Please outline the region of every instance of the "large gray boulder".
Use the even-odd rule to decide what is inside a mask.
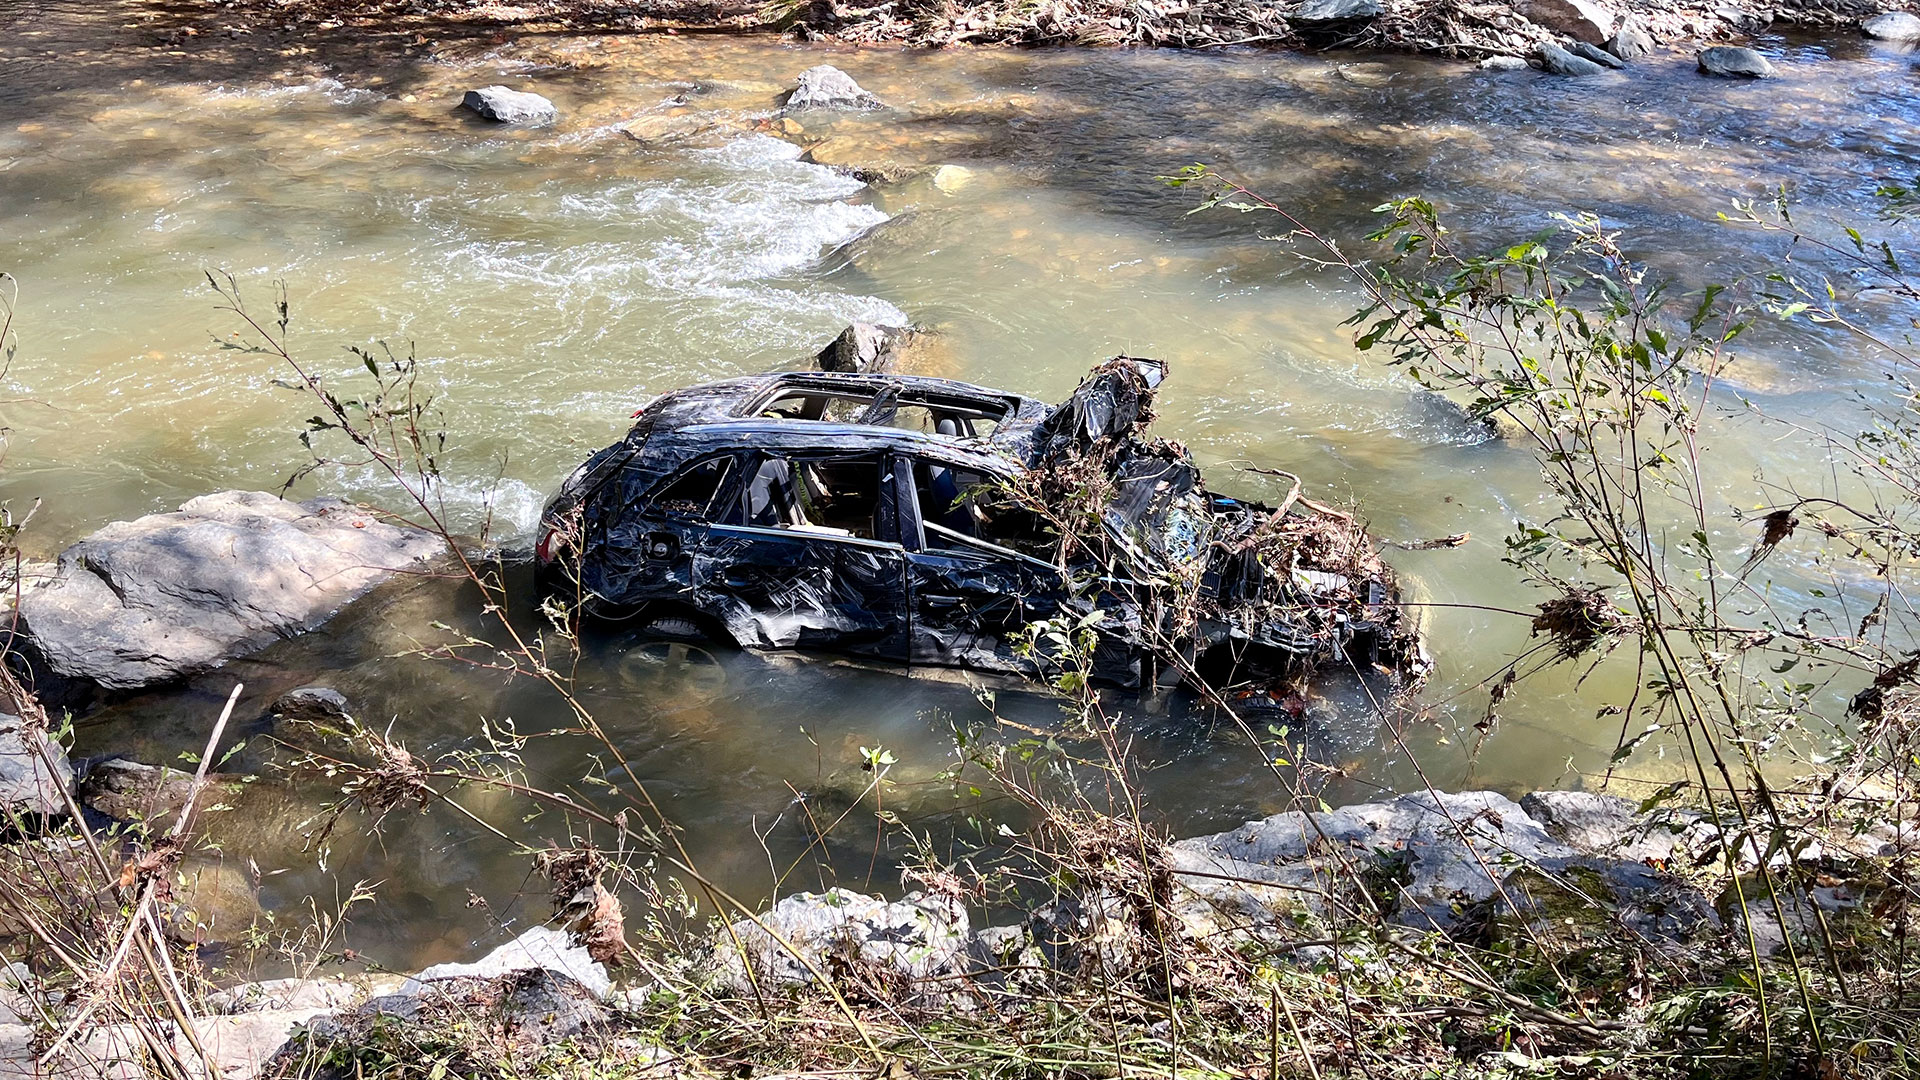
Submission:
[[[830,65],[819,65],[805,71],[799,76],[796,87],[789,95],[783,107],[784,113],[795,113],[809,110],[864,111],[880,108],[881,104],[875,96],[862,88],[846,73]]]
[[[192,499],[177,511],[111,524],[61,553],[55,574],[25,589],[19,601],[19,644],[41,689],[59,699],[80,697],[76,686],[123,692],[179,679],[311,629],[397,571],[413,568],[446,550],[442,539],[423,530],[387,524],[376,514],[330,497],[294,503],[263,492],[228,491]]]
[[[1535,24],[1573,39],[1595,45],[1602,45],[1613,37],[1617,22],[1616,14],[1592,0],[1521,0],[1517,9],[1522,16]]]
[[[1729,78],[1766,78],[1774,76],[1774,68],[1766,58],[1753,49],[1734,46],[1716,46],[1704,50],[1698,54],[1697,63],[1701,73],[1713,76]]]
[[[1607,69],[1592,60],[1575,55],[1564,48],[1550,42],[1542,42],[1538,47],[1537,56],[1544,70],[1557,75],[1578,77],[1603,74]]]
[[[915,893],[897,902],[834,888],[823,894],[802,893],[786,897],[756,919],[740,919],[714,938],[715,967],[721,978],[745,993],[756,981],[761,987],[802,985],[815,980],[811,967],[830,974],[839,969],[868,969],[880,977],[918,982],[966,971],[972,937],[965,907],[952,899]]]
[[[1920,41],[1920,17],[1909,11],[1892,11],[1864,20],[1861,24],[1861,29],[1866,35],[1877,39],[1902,42]]]
[[[73,788],[74,772],[63,748],[48,738],[45,732],[28,726],[18,716],[0,713],[0,824],[10,812],[56,818],[67,813],[66,793]]]
[[[497,122],[511,124],[549,124],[558,118],[557,108],[552,101],[535,93],[513,90],[505,86],[496,85],[466,91],[461,104],[483,118]]]

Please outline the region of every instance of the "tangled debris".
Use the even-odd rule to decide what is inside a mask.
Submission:
[[[1139,435],[1153,419],[1154,394],[1167,369],[1161,362],[1122,356],[1097,367],[1078,389],[1034,428],[1027,448],[1023,500],[1030,510],[1048,517],[1064,538],[1063,566],[1091,563],[1104,577],[1156,585],[1137,623],[1112,632],[1130,636],[1128,652],[1186,658],[1192,669],[1181,673],[1219,688],[1246,683],[1286,688],[1321,670],[1346,668],[1418,682],[1430,668],[1416,621],[1400,604],[1400,585],[1375,541],[1352,515],[1300,498],[1299,479],[1277,507],[1210,493],[1189,451],[1178,442]]]

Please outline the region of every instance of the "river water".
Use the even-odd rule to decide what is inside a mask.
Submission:
[[[1914,58],[1860,41],[1765,40],[1782,77],[1758,84],[1705,80],[1677,53],[1592,81],[1478,72],[1458,62],[1348,54],[850,50],[759,39],[455,32],[425,24],[388,33],[233,31],[204,10],[123,2],[23,5],[0,15],[0,268],[18,277],[20,354],[7,376],[5,497],[16,514],[42,499],[25,544],[44,557],[96,527],[225,487],[276,489],[304,459],[295,434],[311,409],[273,359],[226,348],[238,328],[206,286],[206,271],[230,272],[262,312],[284,281],[299,356],[346,379],[358,365],[342,347],[385,341],[417,352],[454,444],[446,493],[466,526],[524,545],[544,492],[653,394],[694,381],[778,368],[810,353],[853,318],[935,328],[937,373],[1045,397],[1063,395],[1092,362],[1122,351],[1172,362],[1159,428],[1222,472],[1242,463],[1302,473],[1318,498],[1356,502],[1381,535],[1407,539],[1471,532],[1467,547],[1393,555],[1428,600],[1438,674],[1426,697],[1432,715],[1392,738],[1365,709],[1330,702],[1314,737],[1346,775],[1327,789],[1336,801],[1421,783],[1521,790],[1579,783],[1606,768],[1621,722],[1594,716],[1628,686],[1628,670],[1548,673],[1481,740],[1482,677],[1526,644],[1526,621],[1475,609],[1532,606],[1499,545],[1514,519],[1545,510],[1535,466],[1352,348],[1340,324],[1358,298],[1338,277],[1297,264],[1239,214],[1186,215],[1197,197],[1154,179],[1196,160],[1239,174],[1328,233],[1357,240],[1377,203],[1402,194],[1433,197],[1473,240],[1509,242],[1548,226],[1554,210],[1592,210],[1624,231],[1628,248],[1693,285],[1749,271],[1785,254],[1772,239],[1714,222],[1727,203],[1791,184],[1808,215],[1859,211],[1878,182],[1920,173]],[[797,660],[731,656],[669,671],[602,641],[582,665],[582,690],[708,872],[748,898],[831,881],[892,887],[903,844],[896,832],[877,848],[862,748],[886,747],[899,761],[877,807],[938,838],[991,829],[995,804],[935,778],[952,761],[951,728],[988,717],[968,688]],[[417,750],[472,746],[482,717],[537,732],[566,720],[552,698],[482,671],[404,657],[439,621],[478,626],[469,596],[428,583],[183,690],[133,700],[82,726],[79,750],[168,759],[197,743],[235,675],[248,680],[247,717],[286,688],[317,679],[339,687]],[[452,958],[543,910],[522,859],[450,814],[339,831],[325,871],[289,847],[290,811],[234,823],[228,853],[258,862],[262,902],[287,912],[359,878],[384,880],[387,901],[353,927],[354,944],[394,964]],[[1137,716],[1129,720],[1152,810],[1176,833],[1212,830],[1289,804],[1261,757],[1230,735]],[[1732,388],[1770,410],[1852,430],[1855,393],[1883,393],[1887,361],[1836,336],[1777,331],[1757,339],[1735,368]],[[1734,414],[1710,424],[1728,506],[1766,501],[1755,480],[1813,466],[1803,447]],[[892,108],[781,128],[775,102],[802,69],[827,61],[846,69]],[[456,110],[462,90],[496,81],[546,94],[563,114],[552,128],[506,131]],[[560,785],[609,767],[578,739],[531,747],[531,776]],[[362,471],[332,467],[296,486],[396,505],[396,493]],[[523,838],[565,835],[561,823],[476,795],[474,813]],[[847,165],[965,167],[871,186],[801,157]],[[857,808],[815,861],[801,818]],[[1622,791],[1673,775],[1655,752],[1624,769]],[[1001,709],[1032,728],[1051,724],[1051,706],[1005,699]]]

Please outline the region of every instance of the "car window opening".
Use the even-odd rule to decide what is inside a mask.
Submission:
[[[965,550],[983,542],[1051,563],[1059,549],[1059,535],[1042,517],[1017,504],[984,473],[929,459],[915,460],[914,480],[926,547],[933,550]]]
[[[898,388],[888,387],[876,395],[797,390],[778,396],[758,413],[766,418],[880,426],[953,438],[987,437],[997,425],[997,417],[978,410],[900,400]]]
[[[878,538],[876,514],[879,505],[880,461],[877,454],[828,458],[763,458],[748,484],[745,496],[747,525],[870,539]]]
[[[654,506],[661,513],[675,517],[701,519],[709,517],[731,474],[733,462],[732,455],[723,455],[698,462],[686,468],[654,498]]]

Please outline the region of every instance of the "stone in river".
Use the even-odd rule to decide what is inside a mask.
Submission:
[[[1544,41],[1539,47],[1537,54],[1544,69],[1553,74],[1578,77],[1604,73],[1606,69],[1593,61],[1576,56],[1557,45]]]
[[[1496,71],[1519,71],[1528,69],[1530,66],[1524,58],[1518,56],[1502,55],[1494,55],[1483,59],[1478,66],[1481,70]]]
[[[532,124],[549,123],[557,119],[557,108],[548,98],[530,92],[516,91],[504,86],[495,85],[467,91],[461,104],[486,119],[509,124]]]
[[[1920,41],[1920,17],[1909,11],[1891,11],[1869,18],[1860,24],[1861,29],[1867,36],[1883,40],[1907,42]]]
[[[1617,19],[1612,11],[1590,0],[1523,0],[1518,8],[1520,14],[1533,23],[1576,40],[1600,46],[1614,36]]]
[[[1629,61],[1651,54],[1655,44],[1638,18],[1629,16],[1622,20],[1618,30],[1605,46],[1610,53],[1624,61]]]
[[[97,690],[126,691],[178,680],[313,628],[382,581],[445,551],[444,540],[426,531],[387,523],[378,514],[330,497],[295,503],[264,492],[229,491],[194,498],[175,511],[112,524],[61,552],[54,574],[23,589],[16,623],[19,647],[43,696],[65,703],[85,700]]]
[[[351,703],[343,694],[332,688],[319,685],[310,685],[297,688],[284,694],[273,703],[272,712],[283,719],[310,722],[336,721],[349,717],[352,713]]]
[[[1774,75],[1774,69],[1764,56],[1750,48],[1731,46],[1716,46],[1704,50],[1698,55],[1697,62],[1701,73],[1714,76],[1730,78],[1768,78]]]
[[[1586,59],[1607,68],[1616,69],[1624,68],[1625,64],[1624,60],[1596,46],[1583,42],[1575,42],[1570,46],[1568,51],[1577,57]]]
[[[864,111],[880,108],[881,104],[875,96],[858,85],[853,78],[839,69],[829,65],[819,65],[805,71],[799,76],[796,87],[790,94],[783,107],[783,112],[792,113],[815,109],[841,111]]]

